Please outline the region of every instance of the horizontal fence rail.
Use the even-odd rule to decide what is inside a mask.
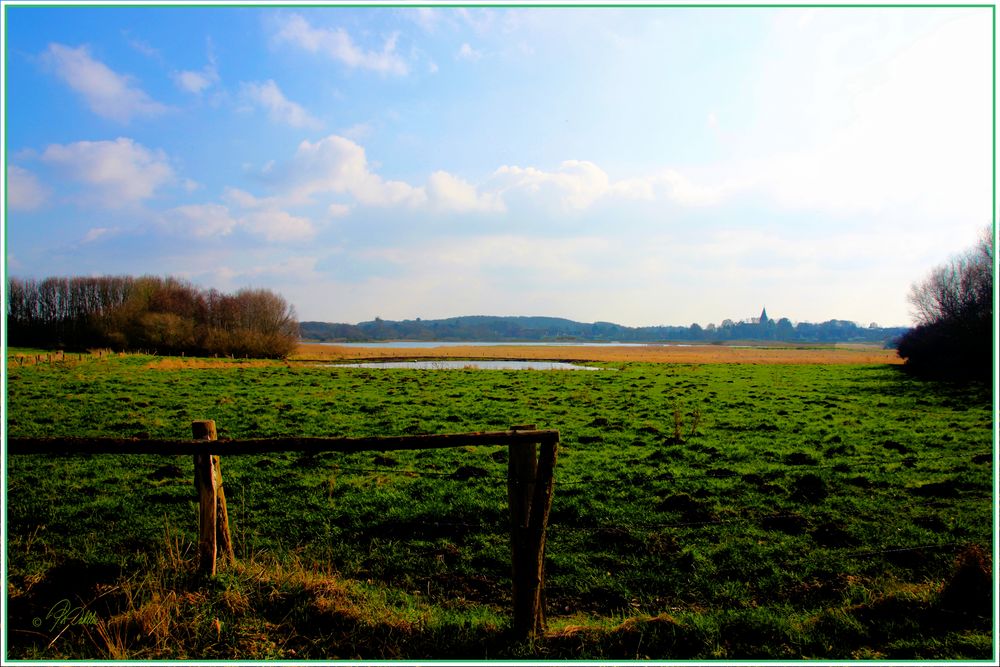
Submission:
[[[452,434],[348,438],[297,437],[219,440],[210,441],[204,440],[64,437],[12,437],[7,440],[7,453],[21,455],[42,454],[65,455],[82,454],[227,455],[250,455],[289,452],[317,453],[333,452],[348,453],[368,451],[414,450],[471,446],[493,446],[523,443],[553,443],[559,441],[559,430],[508,430]]]
[[[114,454],[188,455],[193,457],[195,485],[199,498],[199,543],[200,565],[203,572],[215,576],[217,556],[234,559],[219,456],[296,452],[309,454],[432,449],[478,446],[507,446],[509,452],[507,481],[510,518],[513,600],[513,630],[519,635],[530,637],[544,631],[544,549],[554,490],[554,469],[559,441],[559,430],[539,430],[533,425],[513,426],[508,430],[449,434],[348,438],[300,437],[218,440],[214,420],[192,422],[192,440],[61,437],[14,437],[7,440],[6,453],[12,455],[77,455]]]

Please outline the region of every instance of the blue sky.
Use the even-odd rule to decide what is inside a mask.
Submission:
[[[908,288],[936,265],[969,246],[992,220],[992,13],[988,8],[372,7],[33,7],[4,2],[6,272],[21,277],[100,274],[175,275],[226,291],[246,286],[273,288],[294,304],[301,319],[348,322],[477,314],[554,316],[637,325],[709,323],[767,313],[799,322],[837,318],[884,325],[909,325]]]

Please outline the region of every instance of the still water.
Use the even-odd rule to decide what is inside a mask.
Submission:
[[[548,361],[477,360],[440,360],[426,361],[361,362],[353,363],[323,364],[323,367],[339,367],[381,369],[458,370],[465,369],[488,370],[554,370],[591,371],[606,370],[600,368],[578,365],[564,362]]]
[[[582,342],[571,341],[561,342],[538,341],[534,342],[500,342],[478,341],[378,341],[374,342],[330,343],[326,342],[317,344],[357,348],[409,348],[420,349],[440,347],[447,347],[472,346],[476,347],[487,346],[516,346],[549,347],[593,346],[622,347],[645,347],[653,345],[664,345],[655,343],[631,343],[586,341]]]

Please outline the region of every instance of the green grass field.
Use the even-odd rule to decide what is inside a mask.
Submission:
[[[367,370],[233,362],[202,368],[153,364],[154,357],[128,356],[8,366],[7,426],[10,437],[59,435],[189,439],[192,420],[215,419],[221,438],[300,436],[369,436],[497,430],[524,423],[561,430],[561,441],[547,550],[548,634],[531,644],[509,638],[510,552],[507,518],[506,449],[489,448],[351,454],[222,456],[222,469],[238,562],[208,582],[195,574],[197,509],[190,459],[164,456],[7,456],[8,648],[10,658],[534,658],[773,659],[800,658],[989,659],[993,654],[991,578],[993,461],[990,388],[921,382],[889,366],[604,364],[601,372]],[[52,613],[66,599],[76,614]]]

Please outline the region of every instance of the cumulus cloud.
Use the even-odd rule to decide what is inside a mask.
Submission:
[[[34,210],[45,204],[50,193],[48,189],[42,185],[34,173],[15,165],[8,165],[6,175],[7,205],[13,210]]]
[[[526,199],[549,206],[573,210],[584,210],[609,191],[610,180],[607,174],[595,164],[588,161],[569,160],[562,162],[557,171],[545,171],[532,167],[502,166],[495,171],[491,179],[491,184],[504,199]]]
[[[296,206],[312,203],[323,195],[350,196],[358,205],[378,207],[404,207],[442,213],[495,213],[507,211],[509,206],[567,213],[583,211],[603,201],[662,201],[690,207],[717,204],[737,189],[731,185],[702,185],[678,170],[666,170],[642,177],[615,181],[594,162],[579,160],[566,160],[555,170],[505,165],[497,169],[484,184],[476,185],[443,169],[431,172],[423,186],[383,178],[369,162],[363,146],[343,136],[330,135],[315,142],[306,140],[300,143],[293,157],[285,163],[268,164],[262,172],[277,191],[272,200],[275,206]],[[346,215],[350,209],[342,197],[338,203],[327,202],[330,218]],[[254,195],[231,189],[226,197],[243,205],[251,205]]]
[[[274,37],[277,43],[289,43],[311,53],[324,55],[351,68],[375,71],[382,74],[405,75],[410,71],[407,62],[395,52],[398,35],[395,33],[386,38],[381,51],[365,50],[357,45],[347,31],[342,28],[315,28],[300,14],[292,14],[283,19]]]
[[[91,187],[85,202],[109,208],[117,208],[136,203],[153,196],[158,188],[174,180],[175,176],[166,156],[161,150],[153,151],[127,138],[119,138],[114,141],[83,141],[64,145],[54,144],[47,147],[39,158],[45,163],[57,168],[73,180]]]
[[[359,203],[372,206],[421,205],[426,201],[426,195],[422,188],[418,188],[401,181],[385,180],[370,169],[363,147],[348,139],[335,135],[331,135],[316,142],[303,141],[299,146],[287,170],[293,199],[308,200],[313,194],[327,192],[352,195]]]
[[[323,126],[321,122],[298,104],[287,99],[276,83],[272,79],[264,82],[246,82],[241,85],[241,92],[244,98],[253,104],[267,111],[272,121],[298,128],[317,129]]]
[[[311,239],[316,233],[315,225],[307,218],[293,215],[282,208],[279,199],[274,197],[260,198],[237,188],[227,188],[223,198],[232,205],[242,209],[238,224],[250,233],[263,238],[270,242],[294,242]]]
[[[90,109],[97,115],[126,124],[135,116],[143,117],[156,116],[167,111],[168,107],[154,100],[143,90],[135,86],[131,77],[117,73],[101,62],[92,57],[86,45],[75,48],[52,42],[42,58],[68,86],[81,95]]]
[[[495,171],[487,185],[502,201],[565,211],[582,211],[604,200],[661,201],[687,206],[700,206],[717,204],[739,188],[731,183],[705,185],[699,184],[678,170],[668,169],[645,176],[614,181],[602,168],[590,161],[566,160],[554,171],[546,171],[534,167],[502,166]]]
[[[503,211],[504,207],[502,200],[494,193],[481,193],[471,184],[455,176],[444,171],[436,171],[428,178],[426,192],[430,206],[437,210],[455,212],[488,211]]]
[[[328,217],[335,218],[344,217],[350,214],[351,209],[348,205],[336,203],[328,204],[327,211]]]

